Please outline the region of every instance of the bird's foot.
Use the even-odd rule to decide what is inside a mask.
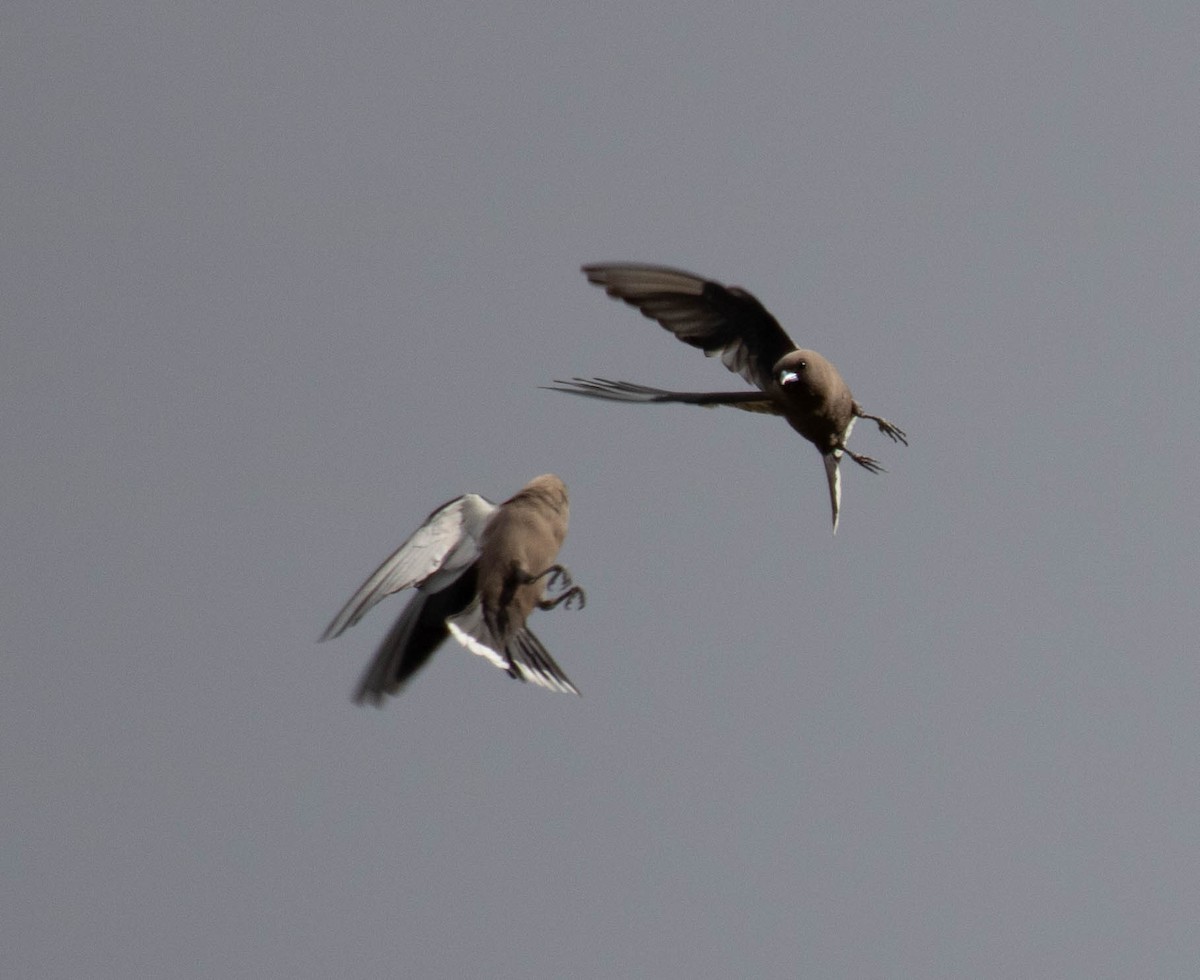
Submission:
[[[546,588],[550,591],[555,591],[559,589],[569,589],[573,584],[572,576],[567,568],[559,563],[551,566],[537,577],[546,577]]]
[[[553,564],[537,574],[518,573],[519,582],[524,585],[536,583],[542,579],[546,579],[546,588],[551,591],[561,588],[571,587],[572,583],[572,578],[566,567],[560,564]]]
[[[873,473],[887,472],[874,458],[863,454],[856,453],[843,447],[845,453],[858,464]]]
[[[906,433],[896,425],[881,417],[864,413],[862,413],[861,418],[869,419],[876,422],[880,431],[892,439],[893,441],[901,443],[907,446],[908,442]]]
[[[545,610],[550,610],[562,605],[568,610],[572,608],[572,602],[577,604],[573,607],[580,610],[586,606],[586,594],[580,586],[572,586],[552,599],[544,599],[538,602],[538,608]]]

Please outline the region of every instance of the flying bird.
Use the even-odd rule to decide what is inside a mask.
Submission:
[[[356,689],[354,701],[381,706],[387,696],[397,694],[449,636],[514,677],[556,691],[580,693],[525,623],[533,608],[548,609],[587,602],[583,589],[573,585],[568,570],[555,561],[567,531],[569,512],[567,490],[560,477],[548,474],[537,477],[499,506],[474,492],[452,500],[431,513],[422,526],[368,578],[327,627],[320,641],[337,637],[386,596],[413,587],[418,590],[382,642]],[[547,599],[547,590],[559,593]]]
[[[582,270],[590,282],[603,288],[609,296],[629,304],[685,342],[711,356],[719,356],[724,365],[759,389],[733,392],[679,392],[599,378],[555,381],[552,390],[608,400],[639,403],[679,403],[709,406],[725,405],[748,411],[783,416],[791,427],[821,451],[832,505],[833,531],[837,530],[840,507],[840,463],[843,453],[873,473],[883,469],[874,458],[851,451],[846,444],[856,419],[870,419],[892,440],[908,445],[906,433],[882,417],[866,413],[832,363],[815,351],[798,348],[772,314],[750,292],[669,267],[631,263],[585,265]]]

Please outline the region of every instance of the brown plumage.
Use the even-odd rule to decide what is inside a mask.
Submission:
[[[882,433],[907,446],[906,433],[885,419],[864,411],[833,364],[815,351],[798,348],[777,321],[751,293],[672,268],[630,263],[584,265],[583,270],[589,281],[604,288],[608,295],[634,306],[684,342],[714,356],[759,389],[734,392],[678,392],[598,378],[555,381],[553,390],[603,399],[639,403],[680,403],[710,406],[725,405],[748,411],[779,415],[821,452],[825,466],[836,533],[840,509],[840,460],[843,453],[873,473],[883,469],[873,458],[849,450],[845,443],[858,417],[875,421]]]
[[[450,634],[471,652],[481,655],[513,677],[557,691],[579,692],[525,623],[533,609],[585,603],[583,590],[572,584],[568,570],[554,562],[567,532],[569,511],[566,487],[556,475],[538,476],[499,507],[477,494],[466,494],[436,509],[419,529],[365,582],[324,631],[322,641],[338,636],[384,597],[415,585],[417,592],[383,641],[359,683],[354,700],[382,705],[386,696],[397,694]],[[562,587],[553,599],[544,598],[547,590]]]

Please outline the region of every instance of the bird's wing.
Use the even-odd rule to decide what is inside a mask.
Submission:
[[[780,358],[797,348],[780,324],[752,294],[738,287],[728,287],[681,270],[652,265],[619,263],[586,265],[582,268],[589,281],[605,289],[608,295],[632,305],[689,345],[702,349],[709,356],[719,356],[726,367],[765,391],[771,382],[771,369]]]
[[[425,523],[368,578],[332,621],[321,637],[322,641],[334,638],[359,621],[368,610],[386,596],[416,585],[443,587],[453,581],[477,559],[479,552],[479,538],[497,505],[476,494],[468,494],[447,503],[430,514]]]
[[[418,589],[396,622],[385,636],[361,678],[355,692],[354,701],[359,704],[370,703],[381,708],[388,697],[397,695],[414,675],[424,666],[448,635],[446,618],[461,611],[475,597],[476,576],[468,569],[452,583],[437,591]]]
[[[736,392],[684,392],[670,391],[627,382],[598,378],[575,378],[570,381],[554,380],[555,387],[546,386],[546,389],[607,400],[636,403],[673,403],[694,404],[708,407],[727,406],[751,412],[779,415],[781,411],[779,404],[756,389]]]
[[[392,627],[361,677],[354,696],[354,701],[359,704],[370,703],[382,708],[387,696],[398,693],[403,685],[432,655],[438,642],[446,637],[445,621],[436,621],[436,629],[430,629],[424,611],[428,600],[440,594],[417,591]],[[412,643],[419,627],[423,625],[427,627],[422,631],[424,643]]]

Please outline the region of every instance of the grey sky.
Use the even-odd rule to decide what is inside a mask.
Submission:
[[[0,658],[0,974],[6,977],[224,977],[1185,976],[1200,964],[1200,714],[1196,422],[1200,124],[1195,3],[329,4],[10,3],[0,15],[0,373]],[[500,501],[546,470],[562,475],[572,494],[572,528],[561,556],[590,597],[585,611],[537,613],[530,624],[584,695],[568,698],[516,683],[451,643],[384,712],[353,707],[351,688],[403,601],[385,603],[333,645],[314,640],[355,586],[439,503],[470,490]],[[862,402],[908,430],[907,450],[862,424],[852,442],[890,472],[844,467],[841,529],[832,538],[820,456],[781,421],[728,410],[606,405],[538,390],[553,378],[594,374],[665,387],[728,389],[740,380],[586,283],[577,266],[604,259],[665,262],[750,288],[801,343],[833,359]]]

